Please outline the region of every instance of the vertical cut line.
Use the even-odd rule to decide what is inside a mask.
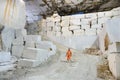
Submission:
[[[8,10],[8,14],[6,15],[7,19],[7,22],[9,20],[11,7],[12,3],[12,0],[10,0]]]
[[[4,20],[6,20],[7,11],[8,11],[9,0],[7,0],[7,1],[4,11]]]

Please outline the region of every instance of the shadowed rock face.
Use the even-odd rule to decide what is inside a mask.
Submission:
[[[26,3],[31,1],[31,3],[36,3],[35,5],[39,5],[36,7],[39,7],[40,11],[39,14],[43,16],[50,15],[51,15],[55,12],[53,11],[57,11],[59,14],[60,15],[67,15],[74,14],[80,12],[88,13],[102,11],[110,10],[116,7],[120,6],[120,0],[24,0]],[[33,5],[35,4],[31,4]]]

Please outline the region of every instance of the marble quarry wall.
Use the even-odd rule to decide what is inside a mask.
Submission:
[[[25,25],[26,21],[25,8],[25,4],[23,0],[0,0],[1,5],[0,6],[0,11],[1,9],[0,14],[0,24],[1,24],[8,27],[17,28],[21,28],[22,26],[22,29]]]
[[[44,35],[46,35],[54,40],[61,43],[66,45],[67,46],[72,46],[74,48],[81,49],[88,48],[93,46],[97,48],[98,48],[98,42],[97,38],[98,34],[102,31],[104,24],[106,21],[116,17],[120,17],[120,9],[119,7],[114,9],[110,11],[109,11],[94,13],[84,14],[80,14],[65,16],[60,16],[56,14],[53,14],[53,16],[46,18],[48,19],[44,19],[40,22],[40,26],[42,26],[42,30]],[[80,47],[81,46],[83,47]]]
[[[109,20],[105,23],[104,28],[102,31],[102,32],[99,36],[99,40],[100,44],[99,42],[100,50],[104,53],[106,53],[107,51],[109,68],[112,73],[116,79],[117,80],[119,80],[120,78],[120,35],[119,37],[120,31],[119,31],[120,29],[120,25],[119,21],[120,23],[120,18],[118,17],[116,18],[112,18],[114,19]]]

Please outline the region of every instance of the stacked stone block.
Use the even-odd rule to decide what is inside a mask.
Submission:
[[[119,80],[120,78],[120,42],[115,42],[110,45],[109,46],[109,50],[110,54],[108,54],[109,67],[113,75],[115,76],[116,80]]]
[[[83,35],[98,35],[101,31],[105,22],[108,20],[109,20],[115,17],[120,17],[120,8],[118,8],[120,7],[116,8],[110,11],[100,12],[93,13],[83,14],[74,15],[64,16],[61,17],[57,14],[55,14],[51,17],[50,18],[52,18],[50,21],[49,25],[45,26],[49,29],[47,30],[48,34],[47,34],[49,37],[49,33],[53,33],[50,35],[59,37],[62,36],[77,36],[75,35],[79,36],[85,34]],[[51,25],[52,26],[52,31],[48,31],[51,29],[49,26]],[[49,17],[47,20],[46,18],[47,23],[48,21]],[[90,34],[89,33],[90,31]]]
[[[12,55],[17,57],[19,59],[18,62],[18,67],[35,67],[46,61],[47,61],[47,60],[50,56],[55,54],[56,52],[56,47],[52,42],[46,41],[41,41],[41,36],[39,35],[28,35],[26,34],[26,30],[22,29],[23,30],[16,30],[15,36],[16,34],[16,36],[12,43]]]

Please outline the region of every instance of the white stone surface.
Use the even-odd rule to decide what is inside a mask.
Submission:
[[[13,41],[15,37],[14,32],[15,34],[15,30],[14,29],[5,27],[2,32],[1,34],[2,38],[2,43],[4,52],[5,51],[10,51],[12,42]]]
[[[12,56],[14,56],[18,58],[21,58],[22,57],[23,49],[24,51],[24,46],[22,45],[15,45],[17,46],[12,46]]]
[[[120,78],[120,53],[111,53],[109,54],[108,55],[109,67],[112,73],[115,77],[115,78],[119,80]]]
[[[120,42],[116,42],[114,44],[113,42],[110,46],[109,44],[109,52],[120,52]]]
[[[29,47],[34,48],[35,48],[35,42],[26,42],[25,44],[25,48],[31,48]]]
[[[65,37],[69,36],[72,36],[72,32],[70,31],[64,31],[62,34],[62,36],[67,36]]]
[[[75,36],[84,35],[85,34],[84,30],[80,29],[82,30],[74,30],[74,34]]]
[[[10,52],[0,52],[0,63],[9,62],[11,60],[11,56]]]
[[[56,35],[57,37],[62,35],[62,33],[60,32],[56,32]]]
[[[54,19],[54,21],[60,22],[61,18],[58,14],[53,14],[53,16],[52,16]]]
[[[51,36],[55,35],[55,32],[51,31],[47,31],[47,36]]]
[[[69,20],[62,20],[61,25],[63,27],[68,27],[70,23],[69,24]]]
[[[56,48],[54,44],[53,46],[53,43],[49,41],[43,41],[36,43],[36,48],[48,50],[50,50],[51,47],[52,51],[56,51]]]
[[[27,59],[20,59],[18,62],[17,66],[20,67],[37,67],[40,63],[41,62],[37,60]]]
[[[16,38],[26,36],[27,34],[27,33],[26,29],[15,29],[15,34]]]
[[[91,21],[91,25],[93,25],[97,24],[97,19],[91,19],[90,23]]]
[[[81,29],[86,29],[86,30],[90,29],[90,25],[81,25]]]
[[[97,31],[97,35],[101,33],[102,31],[103,30],[98,28]]]
[[[47,26],[46,30],[48,31],[52,31],[52,26]]]
[[[70,18],[70,16],[62,16],[62,21],[67,20],[71,19]]]
[[[80,26],[69,26],[69,30],[79,30],[80,28]]]
[[[62,27],[62,32],[69,32],[69,27]]]
[[[81,19],[81,24],[84,25],[89,25],[91,20],[92,19]]]
[[[72,15],[71,14],[70,19],[84,19],[85,17],[85,15],[83,14],[79,14],[81,15]]]
[[[18,37],[12,41],[12,44],[15,45],[23,45],[24,44],[23,37]]]
[[[53,27],[54,25],[54,24],[53,20],[50,21],[45,24],[49,27]]]
[[[96,35],[96,29],[86,29],[85,32],[86,35]]]
[[[16,2],[12,0],[0,0],[1,5],[0,6],[1,13],[0,14],[0,24],[1,24],[8,27],[17,28],[21,28],[25,27],[26,20],[25,9],[25,4],[23,0],[16,0]],[[21,13],[22,11],[22,15]]]
[[[102,52],[105,52],[105,38],[107,35],[107,33],[105,27],[104,27],[98,35],[97,33],[98,37],[99,41],[98,39],[99,42],[99,47]]]
[[[53,30],[57,32],[61,31],[61,27],[59,26],[55,26],[54,25]]]
[[[70,21],[70,25],[81,25],[80,19],[71,19]]]
[[[95,18],[97,18],[97,14],[95,13],[87,13],[89,14],[85,14],[85,18],[97,19]]]
[[[59,17],[60,19],[60,16],[56,13],[54,13],[53,16],[54,18]]]
[[[113,15],[112,11],[108,11],[104,12],[106,17],[112,17]]]
[[[120,22],[119,24],[120,18],[114,18],[114,19],[107,21],[105,25],[106,29],[107,32],[110,39],[110,42],[119,42],[120,40],[120,34],[119,36],[120,32]]]
[[[98,18],[104,17],[105,15],[105,13],[103,12],[98,12]]]
[[[54,18],[52,17],[47,17],[46,20],[47,23],[52,21]]]
[[[96,25],[92,25],[91,28],[100,29],[102,28],[102,24],[94,24]]]
[[[113,16],[115,16],[120,15],[120,10],[116,11],[114,11],[116,10],[112,11]]]
[[[106,21],[112,19],[109,17],[105,17],[103,18],[99,18],[98,20],[98,24],[102,24],[108,22]]]
[[[4,72],[15,70],[16,65],[10,63],[9,65],[0,66],[0,71],[1,73]],[[1,79],[3,77],[2,75]]]
[[[41,41],[41,36],[39,35],[28,35],[24,37],[24,40],[27,42],[37,42]]]
[[[79,36],[75,36],[71,35],[73,36],[66,36],[65,37],[63,36],[55,38],[57,37],[51,37],[53,38],[49,37],[49,38],[54,41],[61,44],[62,45],[75,49],[80,50],[82,50],[86,48],[98,48],[98,39],[97,41],[98,37],[94,35],[90,35],[90,36],[85,35],[81,36],[83,35]]]
[[[41,60],[45,58],[48,58],[49,51],[44,49],[30,48],[25,48],[27,49],[24,49],[22,58],[23,57],[24,58],[36,60]]]

